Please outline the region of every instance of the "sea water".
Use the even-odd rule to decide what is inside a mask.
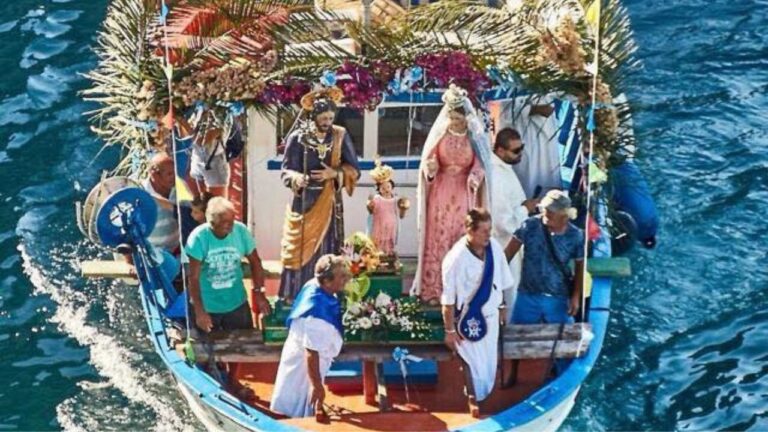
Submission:
[[[627,2],[643,66],[631,79],[628,94],[635,107],[635,123],[640,149],[637,162],[648,179],[660,211],[661,225],[657,250],[631,251],[634,275],[614,284],[610,326],[601,358],[585,383],[564,430],[768,429],[768,315],[763,306],[768,298],[768,115],[768,1],[634,0]],[[119,283],[86,281],[79,276],[79,261],[105,255],[82,238],[75,224],[74,204],[97,182],[102,170],[114,167],[116,153],[110,150],[96,157],[102,145],[91,132],[83,112],[93,108],[76,94],[88,84],[79,74],[94,67],[96,59],[91,49],[106,8],[105,0],[13,0],[0,4],[0,271],[0,430],[201,430],[149,343],[136,289]]]

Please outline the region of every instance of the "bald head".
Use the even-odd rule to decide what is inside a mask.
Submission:
[[[169,197],[175,183],[174,160],[165,152],[156,153],[150,160],[149,165],[149,176],[152,186],[158,194]]]
[[[159,152],[152,156],[149,163],[150,171],[156,171],[162,169],[170,167],[172,170],[174,162],[172,158],[165,152]]]

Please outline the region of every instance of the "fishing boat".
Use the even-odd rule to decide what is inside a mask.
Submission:
[[[151,341],[194,414],[207,429],[234,431],[343,430],[557,430],[573,407],[580,388],[598,359],[608,326],[612,278],[629,275],[629,261],[612,255],[612,242],[621,235],[612,222],[612,198],[607,191],[614,157],[633,131],[599,126],[606,115],[625,126],[618,104],[598,106],[597,81],[601,52],[608,52],[615,60],[604,69],[615,79],[620,69],[616,62],[632,60],[625,14],[616,2],[541,2],[537,5],[405,4],[384,0],[299,5],[287,2],[244,2],[223,12],[215,1],[204,7],[190,3],[116,0],[111,7],[100,42],[102,63],[91,75],[97,85],[85,95],[107,107],[96,113],[98,133],[109,143],[126,148],[124,161],[94,188],[77,212],[81,229],[93,241],[112,249],[131,244],[133,267],[122,260],[83,262],[85,277],[136,278]],[[582,222],[589,228],[590,252],[585,280],[592,289],[581,322],[575,324],[507,325],[500,341],[502,363],[520,360],[517,382],[498,386],[482,404],[468,403],[465,367],[442,343],[442,333],[425,340],[348,340],[327,380],[329,418],[289,418],[270,411],[269,403],[281,350],[280,303],[274,302],[277,319],[256,329],[210,334],[195,331],[186,312],[186,296],[171,284],[178,270],[146,240],[158,216],[155,202],[137,183],[151,147],[153,118],[173,124],[174,110],[204,107],[243,124],[244,152],[230,161],[232,174],[227,194],[258,243],[267,276],[266,293],[275,297],[282,269],[279,259],[284,210],[291,193],[281,182],[281,144],[292,123],[296,94],[290,90],[329,79],[348,92],[338,117],[355,142],[362,172],[371,169],[378,158],[393,168],[399,194],[415,202],[421,149],[447,83],[431,78],[438,73],[418,55],[431,51],[462,54],[480,84],[471,90],[491,129],[517,107],[540,103],[550,104],[557,133],[547,140],[557,147],[557,181],[562,189],[583,195]],[[578,72],[584,88],[574,89],[571,80],[553,80],[545,85],[523,70],[501,65],[502,50],[482,48],[496,33],[466,22],[485,13],[505,19],[483,24],[498,33],[520,22],[554,25],[555,38],[592,35],[594,63],[591,74]],[[403,219],[398,253],[403,267],[396,273],[371,277],[394,296],[407,295],[418,249],[416,217]],[[387,48],[377,45],[391,37],[399,19],[414,32],[398,39],[420,59],[410,67],[392,67],[381,89],[360,78],[373,71],[371,58],[384,61]],[[344,198],[344,230],[349,233],[366,231],[366,201],[376,186],[363,176],[353,196]],[[195,78],[226,87],[215,79],[226,70],[233,86],[243,86],[240,74],[262,82],[247,89],[195,90]],[[553,378],[549,373],[554,359],[571,358],[565,370]],[[253,64],[265,65],[265,53],[277,53],[278,62],[255,74]],[[482,68],[466,54],[475,50],[495,62]],[[596,35],[608,28],[620,35],[601,46]],[[546,66],[563,76],[569,69],[553,60]],[[428,49],[417,37],[432,37]],[[122,61],[133,66],[128,72],[117,65]],[[645,239],[656,229],[646,224]],[[172,132],[171,150],[178,151]]]

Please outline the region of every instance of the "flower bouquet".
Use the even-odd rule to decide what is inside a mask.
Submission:
[[[347,301],[347,305],[342,320],[344,327],[350,335],[370,336],[374,336],[375,340],[389,340],[394,333],[400,333],[405,338],[428,340],[431,334],[431,326],[423,317],[420,303],[415,299],[408,297],[393,300],[390,296],[381,292],[375,299],[369,298],[354,302]]]
[[[343,256],[347,259],[350,264],[350,271],[352,275],[350,282],[346,285],[345,290],[346,298],[348,302],[358,302],[362,300],[368,292],[371,284],[369,274],[375,271],[379,264],[379,252],[374,243],[368,236],[360,232],[356,232],[346,239],[342,251]]]

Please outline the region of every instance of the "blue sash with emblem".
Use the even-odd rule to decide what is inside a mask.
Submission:
[[[290,313],[286,321],[286,327],[290,330],[292,320],[307,317],[314,317],[325,321],[334,326],[339,332],[342,337],[344,333],[342,322],[341,305],[339,300],[334,296],[322,289],[315,278],[306,283],[296,298]]]
[[[470,300],[464,303],[462,309],[456,311],[457,319],[457,331],[463,338],[472,342],[476,342],[484,338],[487,333],[488,329],[487,323],[481,309],[490,297],[493,286],[494,261],[493,256],[493,251],[490,243],[486,246],[484,268],[482,278],[479,286]]]

